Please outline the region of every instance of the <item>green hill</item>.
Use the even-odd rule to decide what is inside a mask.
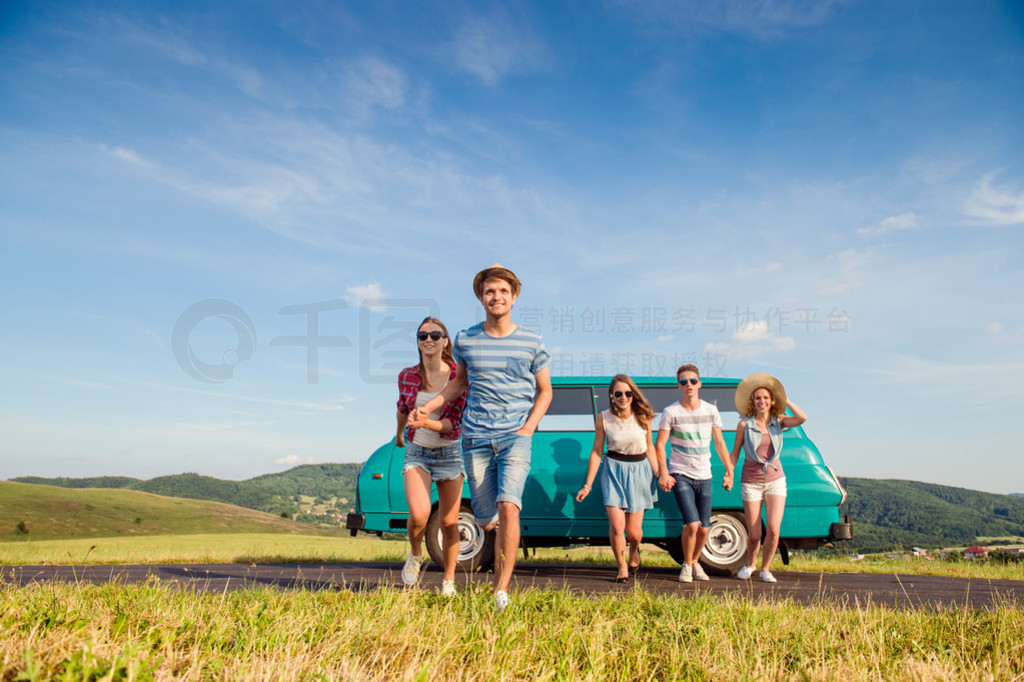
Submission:
[[[914,547],[966,546],[985,538],[1024,538],[1024,497],[1017,495],[1000,495],[913,481],[853,478],[842,478],[849,495],[840,511],[841,515],[850,515],[854,523],[852,548],[870,551]],[[128,477],[68,478],[49,479],[32,477],[13,479],[18,482],[82,489],[101,487],[126,489],[195,500],[211,500],[267,512],[279,517],[283,514],[308,523],[343,525],[344,514],[354,505],[356,479],[361,463],[301,465],[284,472],[259,476],[243,481],[226,481],[193,473],[160,477],[145,481]]]
[[[362,463],[327,463],[298,466],[284,472],[264,475],[241,481],[231,481],[190,473],[166,476],[143,480],[127,477],[61,478],[22,477],[10,479],[15,482],[81,489],[86,488],[107,488],[136,490],[166,496],[190,499],[216,501],[278,515],[284,514],[297,520],[315,523],[338,522],[355,502],[355,480]]]
[[[967,546],[985,538],[1024,538],[1024,498],[1012,495],[1001,495],[913,481],[851,478],[841,478],[849,498],[840,509],[841,515],[850,514],[854,523],[854,547],[865,551],[917,547]]]
[[[268,533],[334,535],[343,532],[294,522],[263,512],[215,502],[167,497],[131,490],[70,488],[0,481],[0,541],[175,534],[242,533]]]

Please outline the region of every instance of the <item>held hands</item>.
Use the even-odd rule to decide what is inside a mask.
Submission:
[[[424,427],[428,417],[428,413],[424,412],[421,408],[414,408],[409,414],[408,425],[415,429],[423,428]]]
[[[659,478],[659,486],[663,491],[668,492],[672,490],[676,483],[675,479],[667,473]]]
[[[732,490],[733,484],[733,472],[727,471],[723,476],[723,480],[722,484],[724,489],[728,491]]]

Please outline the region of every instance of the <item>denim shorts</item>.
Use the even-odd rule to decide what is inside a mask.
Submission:
[[[522,495],[530,468],[532,437],[513,433],[493,438],[463,438],[463,453],[475,518],[478,524],[485,526],[498,520],[497,502],[511,502],[522,510]]]
[[[425,448],[410,442],[406,447],[404,462],[402,471],[403,475],[408,471],[415,468],[420,468],[430,475],[432,481],[446,481],[462,476],[464,472],[463,467],[462,450],[460,442],[456,440],[450,444],[437,448]]]
[[[673,491],[678,505],[682,514],[684,525],[688,525],[699,521],[702,528],[709,528],[712,504],[712,479],[697,480],[681,474],[672,474],[676,482]]]
[[[763,499],[764,495],[780,495],[784,497],[787,495],[786,479],[784,476],[773,481],[757,483],[741,483],[741,497],[744,502],[759,502]]]

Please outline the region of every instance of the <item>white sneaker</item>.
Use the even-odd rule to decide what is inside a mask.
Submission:
[[[770,571],[760,571],[760,580],[767,583],[776,583],[777,580]]]
[[[495,592],[495,602],[497,610],[500,613],[504,611],[508,606],[509,604],[509,598],[507,592],[502,590],[500,590]]]
[[[752,568],[744,564],[738,572],[736,577],[741,580],[748,580],[751,576],[753,572]]]
[[[702,581],[709,581],[710,579],[699,562],[696,562],[692,567],[692,577],[697,580]]]
[[[440,593],[443,597],[452,598],[457,597],[458,595],[455,585],[453,580],[443,580]]]
[[[419,579],[420,570],[423,560],[423,556],[415,556],[410,553],[402,569],[402,580],[405,585],[415,585]]]
[[[692,567],[684,563],[679,574],[678,578],[679,582],[688,583],[693,583]]]

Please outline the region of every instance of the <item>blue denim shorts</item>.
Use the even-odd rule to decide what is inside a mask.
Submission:
[[[678,505],[682,514],[684,526],[699,521],[702,528],[709,528],[712,504],[712,479],[697,480],[681,474],[672,474],[676,482],[673,491]]]
[[[404,462],[402,471],[403,475],[408,471],[414,468],[420,468],[430,475],[432,481],[444,481],[454,479],[464,474],[463,466],[462,449],[459,441],[455,441],[448,445],[437,448],[425,448],[410,442],[406,447]]]
[[[530,467],[532,437],[513,433],[495,438],[463,438],[463,453],[475,518],[478,524],[485,526],[498,520],[497,502],[511,502],[522,510],[522,497]]]

